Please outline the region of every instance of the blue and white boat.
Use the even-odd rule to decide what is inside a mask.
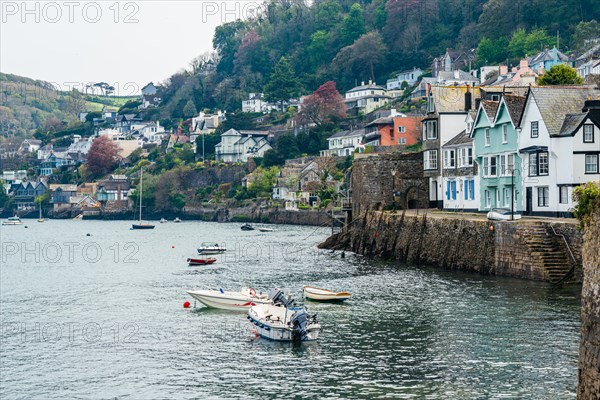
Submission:
[[[268,298],[274,302],[271,304],[260,304],[254,305],[249,309],[247,318],[255,325],[256,333],[264,338],[277,341],[310,341],[318,339],[321,328],[315,315],[310,316],[303,307],[296,307],[293,300],[289,297],[286,298],[283,292],[278,289],[273,289],[269,294]]]

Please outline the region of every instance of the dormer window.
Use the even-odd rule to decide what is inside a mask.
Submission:
[[[585,124],[583,127],[583,142],[586,143],[594,143],[594,125],[592,124]]]

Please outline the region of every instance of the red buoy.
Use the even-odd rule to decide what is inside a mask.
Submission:
[[[183,303],[183,307],[185,308],[189,308],[190,307],[190,303],[191,302],[187,301]]]
[[[172,246],[172,248],[175,248],[175,246]]]

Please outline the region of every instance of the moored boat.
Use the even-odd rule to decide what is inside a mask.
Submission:
[[[160,223],[167,223],[168,222],[165,218],[161,218],[160,221]]]
[[[251,231],[256,229],[251,225],[247,223],[241,226],[241,230],[247,231]]]
[[[259,231],[262,232],[273,232],[274,230],[274,229],[266,227],[263,227],[259,228]]]
[[[179,223],[183,221],[178,217],[176,217],[173,222],[175,223]]]
[[[225,291],[223,289],[215,290],[191,290],[186,292],[199,301],[207,307],[233,311],[245,311],[251,307],[260,304],[267,304],[272,302],[266,294],[258,293],[252,288],[242,288],[239,292]]]
[[[214,263],[218,260],[215,258],[200,258],[202,259],[194,258],[188,258],[187,261],[189,266],[209,265]]]
[[[221,246],[217,243],[213,244],[208,242],[203,242],[197,250],[199,254],[203,255],[216,254],[220,254],[226,252],[226,248],[223,246]]]
[[[308,298],[312,300],[323,301],[343,301],[348,299],[353,295],[349,292],[337,292],[325,289],[304,285],[304,297]]]
[[[13,225],[19,225],[23,224],[23,223],[19,217],[15,215],[16,216],[10,217],[6,220],[2,222],[2,225],[10,226]]]
[[[321,327],[317,320],[316,314],[310,316],[303,307],[295,307],[293,300],[290,297],[286,298],[282,291],[278,289],[273,289],[268,296],[273,302],[272,304],[259,304],[251,307],[248,311],[247,318],[255,325],[256,333],[264,338],[277,341],[310,341],[318,339]]]
[[[136,224],[132,224],[132,228],[130,229],[137,230],[143,230],[154,229],[155,225],[145,222],[143,222],[142,217],[142,213],[143,183],[143,169],[140,169],[140,177],[139,200],[139,206],[140,210],[139,217],[139,222]]]

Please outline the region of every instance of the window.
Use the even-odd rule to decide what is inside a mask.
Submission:
[[[461,148],[459,151],[460,156],[459,159],[459,166],[462,167],[467,167],[472,166],[473,160],[473,149],[471,148]]]
[[[437,150],[429,150],[424,153],[424,169],[427,170],[437,169],[438,168],[437,163]]]
[[[594,125],[590,124],[586,124],[584,125],[584,129],[583,142],[586,143],[594,143]]]
[[[538,175],[548,175],[548,152],[538,153]]]
[[[455,154],[455,150],[453,149],[451,150],[445,150],[444,153],[444,168],[455,168],[456,166]]]
[[[559,189],[559,203],[562,204],[568,204],[569,200],[568,191],[568,187],[566,186],[560,186]]]
[[[531,124],[531,138],[538,138],[539,136],[539,122],[537,121],[532,121]]]
[[[456,200],[457,198],[457,191],[456,180],[448,180],[446,183],[446,199],[449,200]]]
[[[437,139],[437,121],[435,120],[426,121],[426,122],[424,126],[427,140],[433,140]]]
[[[491,129],[487,128],[485,130],[485,146],[490,146],[490,130]]]
[[[512,154],[504,154],[506,155],[501,155],[499,156],[500,160],[500,176],[511,176],[513,168],[514,168],[514,155]]]
[[[589,154],[585,155],[585,173],[588,174],[595,174],[599,172],[598,165],[598,159],[599,155],[598,154],[594,154],[592,155]]]
[[[402,137],[398,139],[398,144],[406,144],[406,138]]]
[[[463,193],[464,191],[464,200],[473,200],[475,199],[475,195],[474,191],[475,187],[474,186],[475,182],[473,178],[469,180],[465,179],[464,182]]]
[[[506,124],[505,123],[502,127],[502,143],[504,144],[508,142],[508,125]]]
[[[406,129],[405,130],[405,126],[398,126],[398,132],[401,133],[405,133]]]
[[[497,189],[495,190],[496,194],[496,206],[500,206],[501,202],[501,193],[499,189]]]
[[[493,177],[497,176],[497,160],[496,156],[489,156],[483,158],[483,169],[484,177]]]
[[[547,187],[539,187],[537,188],[538,200],[538,206],[541,207],[548,207],[549,205],[549,188]]]

